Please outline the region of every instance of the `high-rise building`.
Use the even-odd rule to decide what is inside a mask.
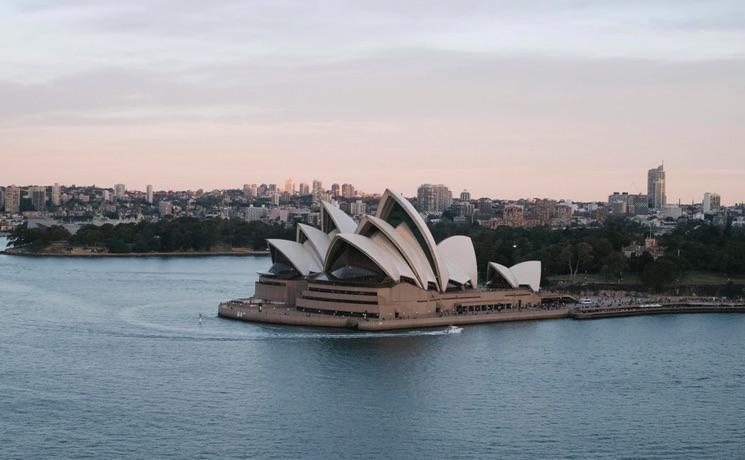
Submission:
[[[341,191],[340,185],[338,183],[334,183],[331,187],[331,192],[332,196],[336,198],[337,197],[340,195]]]
[[[153,204],[154,199],[153,192],[153,186],[149,184],[148,184],[146,188],[146,200],[149,204]]]
[[[5,194],[5,212],[9,214],[18,214],[20,210],[21,191],[19,187],[13,185],[6,187]]]
[[[466,190],[463,190],[460,195],[460,200],[463,201],[470,201],[471,197],[471,193]]]
[[[321,181],[317,180],[313,180],[312,183],[312,191],[313,195],[318,195],[322,193],[323,191],[323,186]]]
[[[29,193],[34,210],[42,212],[46,210],[46,203],[47,199],[46,194],[46,187],[42,186],[29,187]]]
[[[452,202],[452,193],[445,185],[439,184],[435,185],[429,184],[422,184],[418,189],[417,196],[419,211],[424,212],[442,212],[451,206]]]
[[[51,191],[51,203],[55,206],[59,206],[61,203],[61,189],[60,184],[56,183],[52,186]]]
[[[351,198],[355,196],[355,189],[353,185],[351,184],[346,183],[341,185],[341,193],[344,198]]]
[[[0,189],[0,210],[4,210],[5,196],[5,191],[2,189]]]
[[[285,182],[284,191],[285,192],[291,195],[293,195],[295,191],[294,182],[291,178],[287,178]]]
[[[711,213],[715,213],[720,210],[721,204],[721,198],[719,194],[715,193],[705,192],[703,200],[703,212],[706,214]]]
[[[305,183],[301,183],[299,186],[299,194],[302,195],[309,195],[310,193],[310,188],[309,184]]]
[[[102,201],[107,202],[111,201],[111,194],[110,190],[106,189],[104,189],[102,193]]]
[[[122,199],[125,197],[125,193],[126,189],[124,184],[116,184],[114,188],[114,194],[116,199]]]
[[[661,209],[666,203],[666,189],[664,165],[660,165],[659,167],[648,170],[648,191],[647,195],[648,199],[648,207],[651,209]]]
[[[366,205],[363,201],[358,199],[350,204],[350,214],[355,217],[363,216],[366,212]]]

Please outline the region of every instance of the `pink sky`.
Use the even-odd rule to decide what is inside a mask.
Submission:
[[[704,192],[719,192],[726,204],[745,201],[745,27],[732,18],[745,18],[745,8],[738,2],[654,1],[630,7],[614,1],[581,6],[559,2],[536,9],[507,1],[495,9],[493,2],[434,2],[424,13],[394,2],[359,2],[330,5],[287,2],[281,6],[219,0],[202,10],[198,1],[69,2],[39,2],[33,9],[11,2],[0,6],[0,39],[13,45],[0,51],[0,184],[124,184],[138,190],[151,183],[158,189],[232,188],[247,183],[283,183],[288,176],[297,181],[350,182],[366,192],[381,192],[388,186],[411,196],[421,182],[444,183],[456,193],[467,187],[476,196],[508,198],[533,197],[603,200],[614,191],[645,192],[647,169],[666,162],[668,202],[700,200]]]

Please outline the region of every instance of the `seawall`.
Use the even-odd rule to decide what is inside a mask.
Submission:
[[[341,317],[331,315],[315,314],[300,312],[293,308],[277,305],[265,304],[260,307],[254,303],[243,303],[235,301],[221,303],[218,309],[218,316],[225,318],[262,323],[312,327],[324,327],[354,329],[364,331],[383,331],[405,329],[409,329],[503,322],[569,318],[569,308],[507,312],[498,312],[480,313],[385,320],[380,320],[375,318]]]
[[[627,306],[580,309],[574,309],[569,313],[572,318],[580,320],[650,315],[671,314],[717,313],[745,313],[745,304],[737,303],[703,304],[701,303],[687,303],[683,304],[669,304],[649,306]]]

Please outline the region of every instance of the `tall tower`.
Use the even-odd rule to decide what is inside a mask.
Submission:
[[[115,198],[118,199],[123,199],[125,195],[126,191],[125,185],[123,184],[115,184],[114,189]]]
[[[664,165],[660,165],[659,167],[648,170],[648,191],[647,195],[649,208],[659,209],[666,204],[665,177]]]
[[[287,178],[285,182],[284,191],[285,192],[291,195],[294,195],[295,189],[294,182],[292,178]]]
[[[18,214],[20,211],[21,191],[19,187],[13,185],[6,187],[5,194],[5,212],[9,214]]]
[[[42,186],[35,186],[29,188],[29,192],[34,210],[42,212],[46,210],[46,187]]]
[[[61,193],[60,195],[61,190],[60,185],[56,183],[52,186],[51,191],[51,201],[54,206],[59,206],[61,201]]]
[[[149,204],[153,204],[154,199],[153,194],[153,186],[151,185],[147,185],[146,190],[146,199]]]

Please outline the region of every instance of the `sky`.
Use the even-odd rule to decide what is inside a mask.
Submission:
[[[507,198],[542,197],[603,201],[612,191],[646,192],[646,170],[665,162],[668,202],[700,201],[704,192],[720,192],[724,203],[745,202],[745,3],[741,0],[444,1],[142,0],[3,0],[0,11],[0,184],[124,184],[135,190],[152,183],[156,189],[238,188],[245,183],[283,183],[288,176],[297,181],[349,182],[369,193],[391,188],[411,196],[420,183],[446,183],[455,194],[466,188],[475,196]]]

